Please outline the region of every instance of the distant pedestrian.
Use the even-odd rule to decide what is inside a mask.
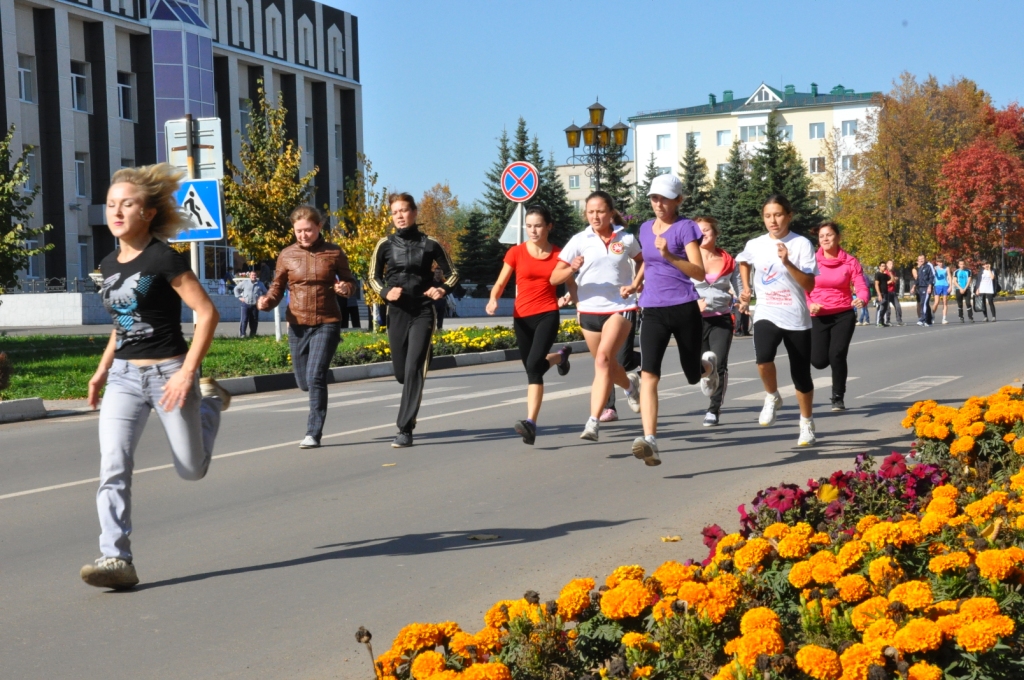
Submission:
[[[891,277],[888,272],[888,268],[886,263],[882,261],[879,265],[873,281],[873,286],[878,302],[878,310],[876,316],[876,325],[879,327],[888,327],[889,324],[887,320],[890,312],[889,287]]]
[[[327,408],[327,374],[339,342],[341,313],[337,297],[350,295],[356,280],[350,271],[347,256],[338,245],[326,242],[321,235],[323,216],[314,206],[302,205],[293,210],[290,217],[296,242],[282,250],[278,257],[274,279],[267,292],[257,303],[260,310],[269,310],[280,304],[287,288],[290,298],[286,311],[291,358],[298,388],[309,393],[309,410],[305,436],[298,447],[305,449],[320,447]]]
[[[106,222],[120,246],[99,264],[103,279],[101,298],[115,325],[88,389],[88,404],[95,410],[105,386],[99,417],[100,471],[96,501],[101,529],[100,542],[101,559],[80,569],[83,582],[100,588],[129,589],[139,582],[131,551],[132,477],[136,449],[152,409],[156,411],[165,431],[177,473],[185,480],[200,480],[207,474],[223,410],[230,405],[230,394],[210,378],[199,378],[199,368],[211,345],[219,318],[217,309],[192,271],[188,259],[168,246],[166,241],[184,226],[174,195],[184,174],[167,164],[122,169],[113,174],[106,199]],[[181,321],[182,301],[195,312],[197,320],[190,345],[183,336]]]
[[[893,260],[887,260],[886,265],[887,273],[890,277],[887,288],[887,296],[889,304],[888,314],[886,316],[886,323],[891,323],[891,315],[895,314],[897,327],[903,325],[901,304],[899,299],[901,283],[901,276],[896,268]]]
[[[958,268],[953,273],[952,279],[960,322],[964,324],[964,307],[966,303],[968,317],[971,323],[974,323],[972,295],[972,289],[973,279],[971,271],[966,267],[965,260],[958,260]]]
[[[259,298],[267,293],[267,289],[259,279],[256,271],[251,271],[246,279],[235,286],[234,295],[241,302],[239,337],[245,337],[248,329],[251,337],[255,337],[257,333],[259,312],[257,305]]]
[[[436,330],[442,330],[444,318],[447,314],[447,296],[434,301],[436,324]],[[443,284],[445,278],[440,269],[435,269],[433,273],[433,279],[435,287]]]
[[[984,262],[978,276],[976,293],[980,298],[981,302],[980,306],[986,322],[990,321],[988,311],[991,310],[991,321],[996,322],[996,312],[994,304],[995,295],[1001,290],[996,273],[992,269],[990,263]]]
[[[360,281],[356,280],[352,291],[349,296],[340,299],[342,319],[341,320],[341,328],[353,328],[357,329],[361,328],[361,323],[359,303],[362,298],[362,285]]]
[[[912,271],[915,280],[914,289],[917,299],[917,309],[919,316],[917,325],[931,327],[933,319],[930,300],[934,290],[935,276],[934,271],[923,254],[917,257],[917,265]]]
[[[870,297],[860,262],[840,247],[840,229],[835,223],[827,222],[815,229],[820,246],[815,255],[819,272],[814,282],[814,288],[807,295],[812,324],[811,364],[817,369],[831,368],[832,380],[831,408],[834,412],[845,411],[845,395],[848,372],[847,358],[854,331],[855,308],[865,310]],[[851,299],[851,288],[857,293]]]
[[[937,257],[933,270],[934,270],[935,278],[933,304],[933,314],[937,312],[940,303],[942,307],[942,324],[948,324],[947,316],[948,298],[950,290],[950,269],[945,266],[943,257]]]

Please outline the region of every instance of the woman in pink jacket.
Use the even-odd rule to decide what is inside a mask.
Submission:
[[[861,265],[858,260],[839,247],[840,237],[839,227],[835,223],[827,222],[818,227],[815,231],[819,243],[816,258],[820,273],[816,279],[813,291],[807,294],[809,310],[812,318],[812,334],[811,363],[816,369],[832,368],[832,411],[845,411],[844,398],[848,373],[847,356],[856,323],[856,314],[853,307],[861,308],[869,298]],[[855,290],[857,298],[852,300],[851,289]]]

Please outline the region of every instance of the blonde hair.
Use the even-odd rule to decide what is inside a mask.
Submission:
[[[290,220],[293,225],[298,221],[303,219],[311,221],[318,226],[322,226],[324,220],[323,215],[318,209],[310,205],[300,205],[291,212],[290,216]]]
[[[152,236],[164,242],[189,226],[189,222],[176,201],[175,195],[185,174],[170,164],[160,162],[159,164],[130,168],[123,168],[115,172],[111,179],[111,185],[119,183],[128,183],[134,185],[142,195],[145,209],[156,209],[156,214],[149,224],[149,230]]]

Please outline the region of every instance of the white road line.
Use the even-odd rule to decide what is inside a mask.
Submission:
[[[514,388],[504,387],[506,388],[495,389],[484,391],[452,395],[431,399],[421,401],[421,406],[426,406],[442,404],[481,397],[490,396],[498,394],[505,394],[516,389]],[[391,404],[389,408],[399,408],[401,404]]]
[[[308,402],[308,396],[283,399],[273,401],[247,404],[239,406],[233,406],[229,410],[233,412],[256,409],[295,403]],[[355,390],[341,393],[329,394],[329,399],[334,398],[354,396],[355,395],[374,392],[377,390]]]
[[[963,376],[922,376],[911,380],[865,394],[857,397],[858,399],[876,396],[885,399],[903,399],[928,389],[933,388],[953,381]]]
[[[814,389],[830,388],[832,383],[831,376],[821,376],[814,378]],[[762,391],[757,393],[735,398],[734,401],[761,401],[765,399],[766,392]],[[778,392],[783,397],[792,397],[796,395],[796,389],[794,385],[780,386]],[[848,382],[858,379],[857,377],[847,377]]]
[[[328,408],[335,408],[343,406],[365,404],[401,398],[401,393],[396,394],[350,400],[339,401],[328,404]],[[424,393],[441,392],[450,391],[465,388],[460,386],[432,388],[423,390]],[[308,411],[308,407],[298,407],[300,408],[280,409],[275,410],[279,413],[302,412]],[[299,401],[308,401],[308,398]]]

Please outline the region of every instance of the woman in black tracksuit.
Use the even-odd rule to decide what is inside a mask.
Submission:
[[[396,381],[404,385],[397,423],[399,431],[392,445],[395,449],[411,446],[425,379],[431,358],[431,337],[436,324],[436,301],[442,299],[458,281],[458,274],[449,257],[439,242],[421,232],[416,224],[417,208],[414,198],[406,193],[390,195],[389,200],[395,232],[377,242],[371,261],[370,283],[375,292],[388,303],[387,330]],[[435,286],[433,271],[435,262],[445,279]]]

